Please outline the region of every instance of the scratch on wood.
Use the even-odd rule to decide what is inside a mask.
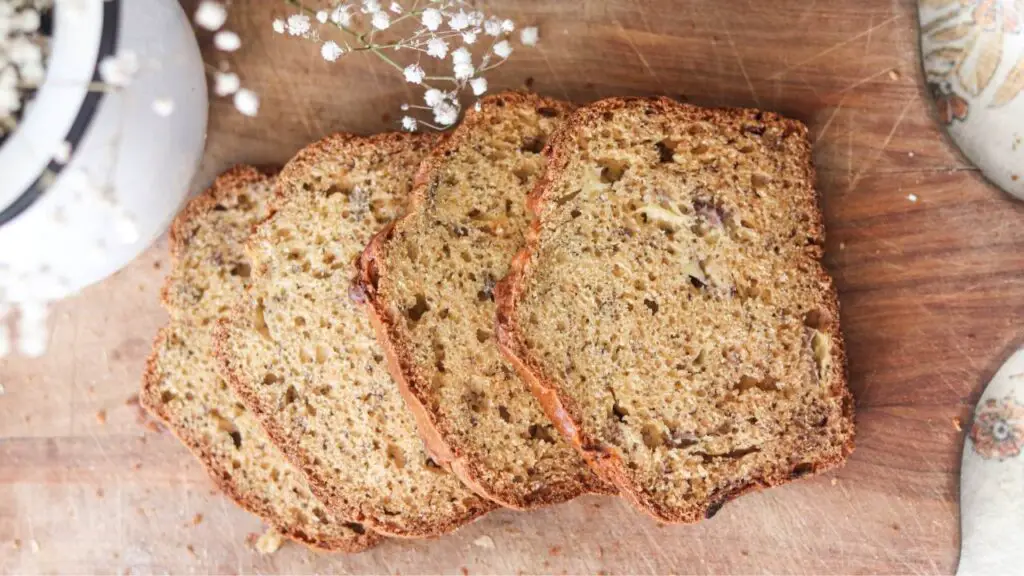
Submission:
[[[865,30],[850,38],[833,45],[813,55],[770,76],[769,79],[774,79],[781,78],[790,72],[834,51],[846,46],[872,33],[876,30],[888,25],[902,18],[902,15],[897,14],[876,25]]]
[[[876,163],[893,139],[896,132],[908,114],[911,108],[916,101],[913,97],[904,104],[903,108],[886,137],[881,146],[875,153],[870,161],[860,169],[849,185],[848,191],[852,191],[866,172]]]
[[[649,75],[655,79],[662,91],[664,91],[664,87],[661,82],[661,81],[647,60],[637,47],[626,30],[618,20],[615,20],[616,24],[622,37],[632,50],[639,60]]]
[[[756,91],[737,49],[730,31],[726,25],[724,30],[731,49],[746,83],[751,93],[754,102],[757,107],[761,107],[761,103]]]
[[[821,139],[826,135],[837,116],[842,109],[847,97],[848,96],[844,95],[833,110],[826,122],[812,144],[812,147],[816,147]]]

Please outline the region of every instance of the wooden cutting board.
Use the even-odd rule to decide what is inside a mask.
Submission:
[[[131,404],[151,339],[165,318],[156,298],[168,262],[163,240],[121,273],[55,308],[50,355],[41,360],[0,359],[0,572],[43,572],[530,573],[949,573],[955,569],[958,548],[957,471],[965,422],[982,386],[1021,337],[1019,324],[1024,312],[1024,206],[991,187],[957,153],[937,126],[918,68],[915,3],[911,0],[851,0],[564,2],[519,0],[501,3],[500,12],[541,29],[538,49],[518,49],[510,62],[490,76],[491,88],[531,87],[541,93],[583,102],[611,95],[665,94],[702,104],[759,106],[803,119],[811,127],[828,230],[827,263],[838,282],[859,426],[857,450],[844,470],[731,502],[714,519],[694,526],[660,526],[616,499],[591,497],[533,513],[499,511],[451,536],[429,541],[391,541],[357,557],[323,556],[289,544],[272,556],[259,556],[247,542],[262,526],[215,491],[201,468],[172,437],[140,426],[137,407]],[[287,12],[283,3],[235,0],[229,24],[246,42],[232,58],[244,81],[263,98],[259,118],[243,119],[224,100],[213,103],[202,183],[234,162],[280,165],[303,145],[333,131],[373,132],[395,127],[399,104],[417,94],[372,57],[352,56],[330,65],[319,59],[317,45],[273,34],[269,19]]]

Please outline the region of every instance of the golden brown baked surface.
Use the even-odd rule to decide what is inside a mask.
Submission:
[[[389,365],[398,380],[429,444],[467,484],[501,505],[523,509],[561,502],[587,492],[609,492],[612,488],[592,474],[575,451],[557,434],[526,386],[500,354],[494,336],[494,285],[507,271],[511,258],[522,245],[529,221],[526,198],[543,169],[542,146],[572,108],[566,103],[522,93],[506,93],[482,98],[480,111],[470,111],[461,125],[425,161],[418,176],[409,215],[375,237],[360,261],[360,286],[390,360]]]
[[[310,546],[329,551],[357,552],[375,545],[382,537],[358,524],[332,515],[314,498],[303,475],[286,461],[252,416],[218,376],[212,354],[212,326],[226,304],[239,296],[248,280],[243,245],[253,225],[265,217],[274,182],[250,167],[237,167],[218,178],[209,190],[192,200],[171,227],[173,265],[163,291],[164,302],[173,320],[159,332],[147,365],[139,401],[168,426],[201,461],[216,484],[245,509],[257,515],[281,533]]]
[[[237,301],[232,313],[218,328],[216,348],[222,372],[290,460],[305,472],[317,497],[336,514],[357,518],[379,532],[400,537],[424,537],[449,532],[491,510],[494,506],[465,487],[459,480],[432,460],[418,435],[416,425],[386,369],[385,353],[377,343],[361,303],[350,298],[349,290],[356,258],[375,232],[402,212],[417,165],[436,140],[430,136],[384,134],[366,138],[344,135],[331,136],[302,150],[280,173],[272,216],[256,228],[248,243],[252,277],[249,292]]]
[[[853,448],[853,404],[847,388],[837,295],[833,283],[820,263],[823,229],[815,191],[806,126],[778,115],[750,110],[702,109],[663,99],[611,98],[579,109],[549,143],[546,174],[530,200],[537,217],[528,246],[516,258],[510,274],[498,287],[499,341],[559,427],[601,475],[616,484],[637,506],[667,522],[691,522],[713,515],[725,502],[746,491],[841,465]]]

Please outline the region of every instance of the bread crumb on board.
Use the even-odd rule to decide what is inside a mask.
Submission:
[[[257,538],[255,545],[256,550],[263,555],[267,555],[275,553],[281,546],[283,542],[283,536],[271,527],[266,532]]]
[[[196,513],[192,520],[192,524],[197,526],[202,523],[202,522],[204,518],[203,514],[199,513]]]
[[[952,419],[952,424],[954,428],[957,432],[962,432],[962,423],[960,418],[959,417],[955,417],[953,418]]]
[[[107,414],[105,410],[101,409],[95,413],[96,420],[99,425],[105,425],[107,420]]]
[[[493,540],[490,536],[485,535],[480,537],[479,537],[473,541],[473,544],[477,546],[482,548],[493,549],[495,548],[495,544]]]
[[[901,75],[899,71],[895,69],[892,69],[888,71],[888,76],[890,80],[895,81],[899,80],[901,77]]]

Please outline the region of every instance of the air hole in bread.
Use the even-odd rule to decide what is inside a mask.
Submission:
[[[232,469],[236,470],[240,468],[241,468],[241,462],[238,460],[232,460],[231,463]]]
[[[430,310],[428,303],[427,303],[425,295],[421,294],[417,294],[415,297],[415,303],[410,307],[406,309],[406,315],[412,322],[416,322],[420,320],[424,314]]]
[[[239,194],[236,199],[238,207],[242,210],[250,210],[253,206],[253,201],[248,195],[244,194]]]
[[[539,115],[543,117],[550,118],[559,117],[559,112],[556,108],[548,107],[541,107],[536,110]]]
[[[492,334],[486,330],[478,329],[476,331],[476,337],[479,343],[483,343],[490,339]]]
[[[657,314],[659,308],[658,304],[655,300],[651,299],[644,299],[644,305],[650,310],[652,314]]]
[[[216,204],[213,209],[213,211],[218,212],[224,212],[228,211],[228,208],[222,204]]]
[[[582,213],[579,209],[573,209],[570,213],[571,218],[575,219],[579,217]]]
[[[695,156],[702,156],[708,153],[710,149],[709,146],[703,143],[699,143],[691,148],[690,153]]]
[[[298,398],[298,393],[294,386],[289,386],[286,391],[284,400],[285,404],[289,405],[295,403]]]
[[[777,380],[771,377],[766,377],[762,379],[752,377],[744,374],[734,388],[741,392],[756,388],[768,392],[775,392],[779,390]]]
[[[341,186],[337,184],[333,184],[324,191],[324,196],[331,197],[337,194],[343,194],[347,196],[351,194],[351,189],[347,187]]]
[[[256,307],[254,309],[253,327],[262,337],[269,340],[271,336],[269,331],[269,327],[266,321],[265,314],[265,307],[262,299],[258,299]]]
[[[283,381],[279,376],[273,373],[267,373],[263,379],[263,384],[266,386],[270,386],[274,385]]]
[[[347,522],[343,524],[343,525],[357,534],[361,535],[366,533],[366,530],[364,526],[358,523],[351,522]]]
[[[245,263],[240,263],[231,268],[230,273],[233,276],[239,277],[246,278],[250,277],[251,272],[251,268],[249,264]]]
[[[160,402],[163,404],[167,404],[175,400],[178,397],[172,392],[166,390],[161,392],[160,397]]]
[[[516,177],[521,185],[527,185],[534,175],[535,171],[533,167],[529,165],[521,165],[513,170],[513,173]],[[507,209],[505,213],[509,213]]]
[[[644,425],[641,429],[641,435],[645,446],[652,450],[662,446],[665,444],[665,438],[660,427],[656,423],[650,422]]]
[[[628,167],[628,163],[615,159],[606,158],[598,160],[598,164],[601,168],[600,178],[602,183],[614,183],[620,181]]]
[[[617,402],[613,403],[612,411],[613,415],[620,421],[624,422],[626,418],[629,414],[628,410]]]
[[[511,422],[511,418],[510,414],[508,410],[505,406],[501,405],[498,408],[498,412],[500,417],[504,422],[509,423]]]
[[[229,435],[232,440],[233,444],[236,449],[241,449],[242,445],[242,439],[241,435],[239,431],[235,430],[236,431],[229,432]]]
[[[738,151],[743,154],[749,154],[755,151],[756,148],[754,144],[750,142],[746,142],[738,148]]]
[[[551,444],[555,444],[556,441],[552,433],[551,427],[549,425],[535,424],[531,424],[528,429],[529,437],[535,440],[539,440]]]
[[[388,458],[396,468],[400,470],[404,468],[406,461],[404,453],[399,446],[392,444],[388,444],[386,451]]]
[[[545,145],[545,138],[541,135],[536,137],[529,137],[525,138],[521,146],[521,150],[524,152],[529,152],[537,154],[541,153]]]
[[[565,204],[578,196],[583,190],[577,190],[571,193],[555,199],[554,202],[557,206],[561,206]]]
[[[761,190],[767,187],[771,182],[771,177],[762,173],[755,173],[751,175],[751,185],[754,190],[757,191]]]
[[[825,313],[819,309],[813,309],[804,314],[803,322],[806,327],[815,329],[816,330],[821,330],[825,328],[827,323]]]
[[[670,163],[674,161],[675,150],[679,142],[671,139],[665,139],[656,143],[660,163]]]

